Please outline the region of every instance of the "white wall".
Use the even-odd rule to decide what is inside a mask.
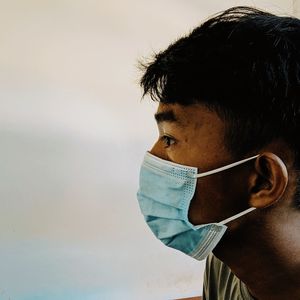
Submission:
[[[141,93],[137,84],[139,76],[136,66],[137,59],[163,48],[179,36],[187,32],[211,14],[234,5],[256,5],[277,12],[292,13],[292,1],[212,1],[154,0],[100,1],[93,0],[25,1],[0,1],[0,164],[1,170],[0,191],[1,199],[0,222],[0,299],[10,300],[55,299],[168,299],[202,294],[203,263],[197,262],[175,251],[168,249],[155,239],[146,226],[140,213],[135,196],[141,159],[156,137],[156,129],[153,120],[154,104],[147,100],[140,102]]]

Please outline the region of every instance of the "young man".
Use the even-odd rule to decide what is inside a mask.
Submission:
[[[212,300],[251,299],[265,300],[300,299],[300,199],[299,190],[300,140],[299,136],[300,116],[300,20],[290,17],[280,17],[248,7],[234,7],[207,21],[157,55],[151,63],[144,65],[145,73],[140,81],[145,93],[160,102],[155,116],[159,130],[159,138],[145,158],[141,168],[138,200],[146,221],[156,236],[164,243],[197,259],[204,259],[212,251],[207,260],[203,298]]]

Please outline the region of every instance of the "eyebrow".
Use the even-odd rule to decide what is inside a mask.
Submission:
[[[169,111],[165,111],[157,113],[154,116],[157,123],[159,124],[159,123],[167,121],[168,122],[178,122],[178,121],[173,111],[171,110],[167,110]]]

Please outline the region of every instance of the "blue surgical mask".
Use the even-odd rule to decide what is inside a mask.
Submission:
[[[198,260],[205,259],[208,255],[215,247],[224,234],[227,228],[225,224],[255,209],[256,208],[250,208],[221,222],[197,225],[191,224],[188,219],[188,210],[196,189],[197,178],[208,176],[222,171],[244,163],[250,160],[255,159],[258,155],[233,163],[229,165],[206,172],[198,174],[198,168],[178,164],[165,160],[159,158],[147,152],[141,167],[139,189],[137,195],[142,214],[143,214],[148,225],[156,237],[169,247],[176,249]]]

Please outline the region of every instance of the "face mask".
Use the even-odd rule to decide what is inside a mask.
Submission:
[[[191,224],[188,219],[188,210],[196,188],[197,178],[208,176],[222,171],[244,163],[250,160],[255,159],[258,155],[203,173],[197,173],[197,168],[178,164],[165,160],[159,158],[147,152],[141,167],[139,189],[137,195],[142,214],[143,214],[148,225],[157,238],[162,241],[165,245],[178,250],[198,260],[205,259],[208,255],[215,247],[224,234],[227,228],[225,224],[250,212],[256,208],[250,208],[221,222],[208,224],[196,225]]]

